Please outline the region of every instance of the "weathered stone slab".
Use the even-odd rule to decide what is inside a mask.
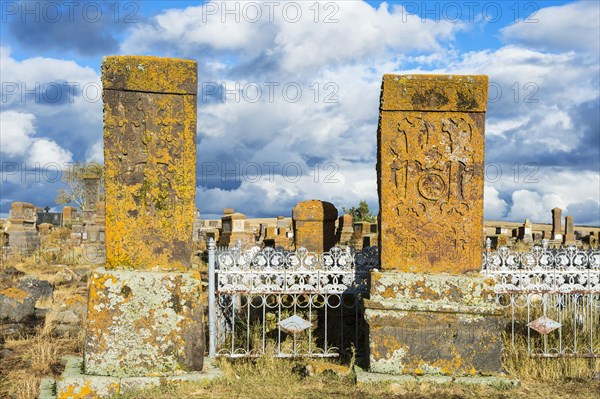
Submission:
[[[423,374],[472,374],[476,372],[501,372],[501,334],[504,321],[494,301],[493,281],[483,277],[442,274],[436,275],[384,271],[372,273],[371,300],[365,300],[365,316],[369,325],[370,369],[375,372],[398,374],[406,373]]]
[[[212,365],[209,358],[204,362],[205,366],[202,372],[195,372],[169,376],[127,377],[112,377],[87,375],[82,373],[83,359],[78,357],[66,356],[61,359],[66,362],[65,369],[61,376],[55,380],[51,379],[44,379],[40,385],[40,398],[75,399],[91,399],[111,397],[116,394],[127,395],[130,391],[171,384],[182,381],[189,381],[199,383],[206,383],[224,375],[216,366]]]
[[[35,313],[35,301],[28,292],[18,288],[8,288],[0,292],[0,321],[5,320],[18,323],[31,319]]]
[[[383,80],[380,122],[378,133],[378,185],[381,223],[379,243],[381,248],[381,267],[409,272],[424,271],[433,273],[444,272],[458,274],[479,269],[481,264],[483,217],[484,124],[487,93],[487,76],[408,75],[385,75]]]
[[[322,253],[330,250],[336,243],[335,226],[335,222],[338,216],[338,212],[334,205],[328,202],[317,200],[301,201],[293,208],[292,215],[294,234],[294,239],[296,248],[303,247],[311,251]]]
[[[493,282],[472,273],[480,271],[483,246],[483,198],[484,130],[487,89],[487,76],[386,75],[383,80],[378,137],[378,185],[380,205],[379,240],[382,272],[371,272],[370,300],[365,300],[365,317],[369,325],[370,370],[375,372],[395,374],[411,373],[460,375],[501,372],[501,336],[503,321],[494,302]]]
[[[194,61],[135,56],[117,56],[103,58],[102,73],[105,130],[104,134],[106,210],[106,268],[185,270],[189,268],[191,260],[195,188],[196,154],[195,150],[196,120],[197,66]]]
[[[204,353],[204,344],[202,318],[201,282],[199,273],[171,273],[109,270],[98,269],[92,273],[89,297],[87,334],[85,348],[85,374],[117,376],[171,375],[179,371],[201,371]]]

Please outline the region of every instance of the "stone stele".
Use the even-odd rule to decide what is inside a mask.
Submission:
[[[106,268],[95,269],[90,280],[87,331],[84,354],[84,370],[86,375],[113,377],[158,377],[202,370],[204,354],[204,330],[202,320],[202,292],[200,274],[190,271],[192,243],[192,224],[194,219],[197,64],[192,61],[176,59],[134,56],[114,56],[104,58],[102,63],[105,133],[104,137],[106,208]]]
[[[428,75],[384,75],[382,87],[378,136],[378,184],[380,211],[379,241],[381,271],[372,272],[370,300],[365,301],[365,314],[369,327],[370,367],[372,371],[391,374],[414,373],[464,374],[501,371],[501,341],[502,321],[494,303],[493,283],[473,272],[480,271],[482,257],[484,138],[484,129],[488,82],[487,76]]]
[[[336,244],[335,223],[338,217],[338,211],[332,203],[318,200],[310,200],[297,203],[292,212],[292,217],[294,233],[294,238],[296,249],[303,247],[312,252],[322,253],[328,251]]]
[[[104,144],[106,211],[106,268],[123,267],[137,269],[187,270],[191,261],[194,208],[196,160],[195,144],[196,128],[197,65],[194,61],[164,58],[131,56],[104,57],[102,64],[102,76],[104,108]]]

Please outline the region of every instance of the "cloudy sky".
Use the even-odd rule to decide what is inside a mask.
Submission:
[[[7,214],[11,201],[20,200],[61,209],[54,203],[61,169],[76,161],[102,161],[102,110],[99,69],[103,55],[134,54],[188,58],[199,62],[197,204],[204,216],[219,215],[226,206],[255,217],[289,215],[293,206],[303,199],[331,200],[340,210],[366,200],[372,209],[377,210],[375,161],[379,92],[383,73],[489,74],[490,86],[486,132],[485,218],[498,220],[550,222],[550,209],[559,206],[579,224],[600,225],[600,3],[595,1],[481,2],[315,2],[285,2],[75,1],[2,1],[0,62],[1,98],[0,124],[2,176],[0,199],[0,214]]]

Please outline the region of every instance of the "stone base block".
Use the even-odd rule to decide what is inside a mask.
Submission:
[[[207,360],[201,372],[183,373],[177,375],[162,377],[111,377],[87,375],[82,373],[83,359],[71,356],[62,358],[67,364],[61,377],[56,380],[48,379],[43,379],[40,386],[40,399],[74,399],[83,398],[87,399],[107,397],[118,394],[122,394],[136,390],[150,388],[157,386],[185,381],[200,382],[208,381],[222,376],[222,372]]]
[[[502,371],[501,357],[502,337],[504,322],[500,312],[496,307],[492,281],[479,276],[439,274],[431,275],[397,272],[373,272],[371,276],[371,299],[365,301],[365,315],[369,328],[370,372],[396,374],[414,374],[473,375],[479,373],[497,373]]]
[[[132,271],[98,269],[91,274],[89,295],[87,333],[84,351],[84,373],[97,376],[126,377],[142,376],[146,377],[174,375],[178,373],[202,370],[204,354],[204,337],[201,281],[199,273]]]
[[[407,384],[419,384],[423,383],[444,384],[456,384],[469,385],[492,386],[501,389],[505,389],[519,386],[521,381],[500,376],[479,376],[481,375],[453,377],[440,375],[423,375],[419,376],[403,374],[404,375],[395,375],[375,373],[367,371],[355,366],[356,379],[358,384],[384,383]]]

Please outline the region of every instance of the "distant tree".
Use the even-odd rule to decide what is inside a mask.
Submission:
[[[353,216],[353,221],[358,222],[365,221],[363,222],[375,223],[377,218],[375,215],[373,215],[369,209],[367,202],[362,199],[359,203],[358,207],[352,207],[348,209],[342,207],[343,212],[349,214]]]
[[[100,184],[99,191],[102,197],[103,189],[103,176],[104,170],[102,165],[93,162],[87,163],[77,163],[69,166],[63,173],[61,179],[66,186],[64,189],[60,189],[56,198],[56,203],[61,205],[74,204],[84,211],[89,209],[85,209],[85,190],[84,179],[89,178],[100,178]]]

